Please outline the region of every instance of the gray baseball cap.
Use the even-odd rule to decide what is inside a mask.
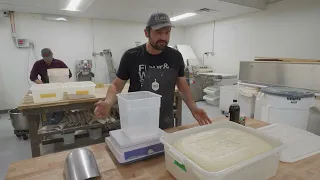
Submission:
[[[47,48],[45,48],[41,50],[41,55],[43,58],[48,57],[52,57],[53,53],[52,53],[51,49]]]
[[[169,26],[172,27],[172,24],[169,17],[166,13],[158,12],[154,13],[150,16],[150,17],[147,23],[147,27],[148,26],[155,30],[165,27]]]

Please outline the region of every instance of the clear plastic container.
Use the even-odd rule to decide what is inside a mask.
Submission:
[[[220,95],[220,88],[212,86],[206,88],[202,91],[205,93],[210,97],[219,97]]]
[[[214,123],[210,125],[198,127],[164,135],[160,140],[164,145],[165,149],[165,154],[166,168],[176,179],[181,180],[256,180],[258,176],[260,180],[266,180],[271,178],[276,175],[279,163],[280,155],[281,151],[283,147],[283,143],[279,140],[265,135],[261,132],[252,128],[248,128],[238,124],[228,121],[223,120]],[[209,172],[203,169],[175,148],[172,144],[181,138],[185,137],[189,135],[199,133],[205,131],[219,128],[232,128],[240,130],[251,134],[265,141],[271,145],[272,150],[266,152],[255,157],[230,167],[219,172]]]
[[[69,69],[67,68],[52,68],[54,69],[49,69],[47,70],[49,79],[50,84],[51,83],[63,83],[68,82],[70,81],[69,74]]]
[[[93,96],[95,95],[95,86],[97,85],[90,81],[84,81],[82,82],[72,82],[64,83],[65,89],[65,90],[68,94],[69,95],[75,95],[80,98],[82,97]]]
[[[204,101],[205,99],[207,103],[212,105],[215,106],[219,106],[219,102],[220,98],[219,96],[215,97],[211,97],[208,95],[207,95],[203,97]]]
[[[66,145],[75,143],[75,134],[73,133],[69,133],[67,134],[63,134],[64,145],[65,144]]]
[[[34,102],[35,103],[41,103],[50,102],[59,101],[63,100],[64,94],[64,85],[61,83],[51,83],[49,84],[35,84],[29,89],[31,90]]]
[[[98,128],[94,129],[88,129],[89,135],[90,138],[95,140],[101,138],[102,136],[102,128]]]
[[[120,114],[120,118],[121,128],[124,133],[132,139],[146,138],[144,137],[148,136],[152,136],[158,133],[159,123],[159,116],[161,100],[161,96],[151,92],[146,91],[142,91],[138,92],[117,94]]]

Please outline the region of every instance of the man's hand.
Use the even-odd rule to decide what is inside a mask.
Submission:
[[[199,125],[202,125],[200,126],[205,125],[213,123],[212,122],[207,115],[207,114],[204,110],[199,108],[195,108],[195,109],[191,111],[192,114],[194,118],[198,121]]]
[[[34,81],[36,84],[44,84],[41,80],[37,79]]]
[[[108,116],[110,112],[111,108],[111,105],[105,101],[100,101],[95,104],[96,107],[94,111],[95,115],[99,118],[104,118]]]

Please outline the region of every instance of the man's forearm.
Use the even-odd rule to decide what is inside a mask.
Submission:
[[[196,108],[197,108],[197,106],[194,100],[193,99],[192,94],[189,88],[187,90],[181,91],[179,92],[182,99],[186,104],[191,111]]]
[[[185,78],[184,77],[182,78],[178,78],[178,80],[177,85],[180,92],[180,95],[182,99],[186,104],[191,111],[192,111],[192,110],[197,108],[197,106],[194,100],[193,99],[192,94],[190,88],[187,83]]]
[[[120,93],[117,89],[115,85],[113,84],[112,83],[107,92],[107,94],[105,101],[110,105],[113,106],[117,101],[117,99],[116,94]]]

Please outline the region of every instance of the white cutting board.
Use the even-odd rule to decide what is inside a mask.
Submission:
[[[284,149],[282,150],[280,160],[283,162],[292,163],[320,153],[320,136],[318,136],[312,133],[283,124],[274,124],[267,126],[258,129],[260,130],[267,135],[281,140],[284,144]]]

